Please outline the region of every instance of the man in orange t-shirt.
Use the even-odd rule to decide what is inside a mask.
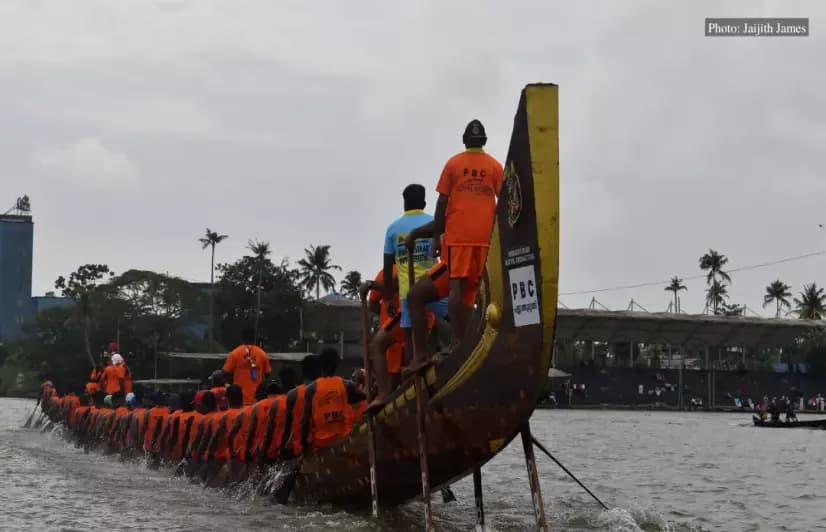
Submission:
[[[417,371],[429,365],[425,350],[427,323],[426,304],[448,296],[448,315],[452,326],[453,348],[462,340],[484,271],[495,214],[497,197],[501,188],[503,177],[502,165],[482,149],[487,140],[481,121],[473,119],[466,127],[463,138],[466,150],[450,158],[445,165],[436,189],[439,194],[434,221],[411,232],[406,241],[408,249],[412,249],[416,239],[432,235],[434,254],[439,255],[440,261],[423,278],[419,279],[408,297],[415,351],[410,370]]]
[[[243,394],[243,405],[251,405],[255,400],[255,394],[258,387],[271,374],[271,365],[266,353],[259,347],[254,344],[254,330],[245,328],[242,332],[242,344],[235,348],[228,356],[222,370],[231,377],[233,383],[241,387]]]

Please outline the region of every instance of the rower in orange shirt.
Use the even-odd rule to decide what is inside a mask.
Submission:
[[[378,389],[378,395],[384,399],[401,381],[400,374],[403,361],[405,341],[404,331],[400,326],[401,315],[398,311],[394,316],[389,316],[388,309],[395,310],[400,308],[398,289],[392,290],[393,298],[392,304],[385,301],[384,271],[380,270],[373,281],[365,282],[360,288],[360,298],[368,300],[368,310],[379,316],[379,330],[369,344],[370,356]],[[392,268],[393,276],[393,283],[397,286],[397,267],[394,263]]]
[[[120,392],[125,394],[125,384],[126,372],[122,356],[118,354],[114,354],[111,358],[112,364],[105,367],[100,381],[103,392],[107,395],[111,395]]]
[[[405,243],[411,252],[418,238],[433,236],[432,249],[441,259],[426,275],[418,280],[408,297],[412,326],[415,353],[410,368],[413,372],[430,365],[425,346],[427,321],[426,305],[447,296],[453,339],[451,348],[462,341],[484,271],[496,209],[496,201],[502,185],[503,169],[498,161],[483,150],[487,140],[481,121],[473,119],[466,127],[463,138],[466,150],[449,159],[442,172],[436,189],[439,193],[434,221],[411,232]]]
[[[306,388],[301,426],[301,443],[304,454],[329,446],[352,431],[351,406],[366,399],[365,395],[359,391],[354,383],[335,375],[340,359],[338,353],[333,349],[325,349],[319,356],[322,375]]]
[[[270,362],[265,352],[259,347],[254,344],[254,330],[247,328],[242,331],[242,344],[235,348],[228,356],[223,367],[223,372],[232,377],[232,383],[242,387],[244,405],[251,405],[255,399],[256,390],[271,372]]]
[[[304,357],[301,363],[302,378],[304,382],[288,392],[286,398],[286,415],[281,440],[279,444],[278,457],[284,460],[289,459],[302,454],[301,437],[301,423],[305,405],[305,395],[307,386],[314,382],[321,374],[321,363],[318,355],[311,354]]]

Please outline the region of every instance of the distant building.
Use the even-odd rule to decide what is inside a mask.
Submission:
[[[338,294],[329,294],[316,301],[307,302],[302,310],[302,322],[301,345],[309,352],[317,352],[326,347],[336,348],[340,353],[346,365],[350,361],[360,362],[362,358],[361,341],[361,314],[359,301],[347,298]]]
[[[45,296],[33,296],[31,299],[31,317],[37,316],[41,312],[53,308],[61,308],[72,304],[73,300],[70,298],[57,296],[52,292],[46,292]]]
[[[28,197],[23,197],[18,199],[14,207],[0,216],[0,341],[9,341],[19,338],[22,324],[31,314],[33,226]]]

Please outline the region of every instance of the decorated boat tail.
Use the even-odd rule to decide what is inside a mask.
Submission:
[[[338,504],[373,506],[374,514],[381,507],[396,505],[423,496],[429,509],[429,489],[443,487],[473,473],[479,520],[483,521],[480,468],[519,435],[524,446],[528,479],[538,528],[547,528],[535,465],[529,421],[544,388],[552,358],[557,305],[559,262],[559,197],[558,86],[550,84],[532,84],[523,88],[515,117],[491,239],[485,274],[465,339],[452,352],[435,355],[434,364],[418,375],[409,377],[381,410],[357,422],[350,434],[331,446],[303,456],[292,484],[291,499],[303,503],[314,501]]]

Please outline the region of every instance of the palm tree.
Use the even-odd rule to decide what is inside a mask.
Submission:
[[[253,253],[256,262],[258,266],[258,277],[256,285],[256,310],[254,320],[254,343],[257,343],[259,320],[261,308],[261,290],[262,278],[264,266],[271,252],[270,243],[266,241],[248,240],[247,248]]]
[[[796,306],[796,311],[800,319],[807,319],[816,320],[823,319],[826,314],[826,295],[823,288],[818,288],[815,283],[804,285],[804,289],[800,294],[800,298],[794,298],[794,302]]]
[[[335,290],[335,277],[329,272],[332,270],[341,270],[341,266],[331,264],[330,251],[330,245],[323,245],[315,246],[311,245],[309,249],[305,249],[305,257],[297,262],[300,267],[301,283],[304,288],[308,290],[315,289],[316,295],[316,299],[320,299],[320,290],[322,286],[326,291]]]
[[[669,285],[665,287],[664,291],[672,291],[674,294],[674,312],[679,314],[679,305],[678,292],[682,290],[687,290],[686,286],[682,284],[683,279],[675,276],[671,280]]]
[[[706,302],[708,306],[712,308],[715,315],[717,315],[720,308],[725,305],[725,301],[729,298],[726,285],[715,279],[706,291]]]
[[[353,299],[357,298],[359,293],[359,288],[362,282],[362,277],[360,272],[356,271],[350,271],[345,276],[340,285],[342,294]]]
[[[700,257],[699,261],[699,265],[702,270],[708,270],[707,278],[707,282],[710,286],[713,281],[717,281],[719,276],[721,280],[731,283],[731,278],[722,268],[727,264],[728,258],[714,250],[709,249],[709,252]]]
[[[214,295],[213,291],[214,287],[214,270],[215,246],[228,237],[228,235],[222,235],[216,232],[206,228],[205,236],[197,240],[202,244],[202,249],[211,248],[210,288],[209,295],[209,312],[208,337],[211,345],[214,341]]]
[[[766,286],[766,292],[763,305],[764,308],[773,302],[776,303],[776,318],[780,318],[782,307],[790,308],[791,304],[789,298],[793,295],[790,291],[791,287],[778,279],[772,282],[770,285]]]

